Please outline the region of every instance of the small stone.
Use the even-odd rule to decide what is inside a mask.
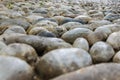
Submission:
[[[89,45],[87,40],[83,38],[78,38],[74,41],[73,46],[73,47],[78,48],[84,49],[84,50],[88,51],[89,49]]]

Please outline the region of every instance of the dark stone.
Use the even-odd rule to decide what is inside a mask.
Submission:
[[[57,36],[53,33],[44,31],[42,32],[41,32],[37,34],[38,36],[47,37],[55,37]]]
[[[49,20],[47,21],[57,22],[55,19],[47,18],[40,18],[42,19],[38,19],[38,21]]]
[[[16,19],[10,19],[0,20],[0,26],[11,25],[18,25],[22,27],[26,30],[30,27],[30,23],[23,19],[18,19],[20,18]]]
[[[67,18],[65,19],[60,23],[63,24],[64,24],[68,22],[78,22],[82,24],[87,24],[87,23],[81,20],[76,20],[71,18]]]

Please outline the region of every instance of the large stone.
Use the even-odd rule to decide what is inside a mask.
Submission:
[[[3,47],[0,51],[0,55],[12,56],[17,57],[24,60],[30,64],[32,65],[35,64],[35,63],[37,59],[37,54],[35,50],[35,49],[30,46],[26,44],[16,43],[14,43],[9,45],[5,47]]]
[[[114,56],[115,53],[111,45],[108,44],[104,42],[100,41],[101,42],[97,42],[91,47],[90,52],[91,55],[93,59],[94,63],[102,62],[106,62],[111,60],[110,59]]]
[[[61,76],[54,79],[50,79],[53,80],[119,80],[120,78],[120,72],[119,74],[120,68],[119,69],[120,65],[120,64],[112,63],[103,63],[101,64],[95,65],[85,68],[83,68],[77,71],[66,74]]]
[[[66,73],[73,71],[74,71],[81,68],[92,64],[92,60],[90,55],[89,54],[89,53],[82,49],[74,48],[68,48],[64,49],[60,49],[54,50],[49,52],[41,58],[37,65],[37,70],[40,76],[43,77],[44,80],[48,80],[49,79],[60,75]]]
[[[106,34],[106,38],[107,37],[112,33],[112,30],[109,28],[104,26],[100,26],[102,27],[97,27],[99,28],[95,29],[95,32],[100,32]]]
[[[111,34],[110,35],[107,40],[107,44],[108,42],[111,46],[112,44],[112,47],[116,50],[120,50],[120,32],[115,32]]]
[[[3,34],[8,34],[17,33],[26,34],[26,32],[23,27],[19,26],[18,26],[12,25],[14,26],[11,26],[7,29],[5,30]]]
[[[20,59],[13,57],[4,56],[0,56],[0,80],[33,80],[33,77],[34,73],[32,68],[24,61]]]
[[[83,28],[76,28],[74,29],[73,29],[69,31],[68,31],[62,35],[62,40],[63,38],[66,42],[73,43],[77,38],[82,37],[86,38],[88,35],[89,34],[93,32],[89,29]]]
[[[30,45],[37,51],[38,55],[43,55],[43,53],[45,53],[51,50],[52,50],[60,48],[66,48],[73,47],[68,43],[67,43],[61,39],[57,38],[48,38],[36,36],[30,35],[17,35],[11,34],[13,35],[3,36],[2,38],[3,40],[6,44],[17,43],[15,42],[20,43],[24,43]]]
[[[91,24],[89,26],[94,29],[95,29],[101,26],[112,24],[110,21],[104,20],[95,20],[88,22]]]
[[[1,20],[0,23],[0,27],[1,25],[0,30],[1,28],[2,27],[10,25],[17,25],[23,27],[26,31],[30,26],[30,25],[26,20],[22,19],[18,19],[20,18],[16,19],[11,19]]]
[[[90,45],[92,45],[97,42],[100,41],[105,41],[106,40],[108,36],[107,33],[100,31],[97,31],[93,32],[89,34],[88,33],[87,39]]]

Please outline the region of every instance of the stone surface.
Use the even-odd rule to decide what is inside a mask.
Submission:
[[[87,40],[83,38],[77,38],[73,44],[73,47],[78,48],[84,49],[84,50],[88,51],[89,49],[89,44]]]
[[[37,65],[37,70],[40,76],[41,76],[46,80],[60,75],[66,73],[73,71],[74,71],[81,68],[92,64],[92,60],[90,55],[89,54],[89,53],[82,49],[74,48],[69,48],[65,49],[61,49],[55,50],[49,52],[45,55],[42,57],[41,58]]]
[[[118,51],[113,58],[113,62],[120,63],[120,51]]]
[[[12,35],[14,34],[7,36],[3,37],[4,42],[7,44],[16,43],[17,42],[18,43],[22,43],[30,45],[37,51],[38,55],[42,55],[46,52],[56,49],[61,48],[68,48],[73,47],[68,43],[67,43],[61,39],[57,38],[46,38],[37,36],[29,35],[30,36],[26,35],[22,35],[18,36],[19,35]]]
[[[120,72],[119,74],[120,68],[119,69],[120,65],[120,64],[112,63],[103,63],[101,64],[95,65],[85,68],[83,68],[77,71],[63,75],[57,78],[53,79],[50,80],[119,80],[120,78]],[[115,74],[117,75],[114,75]]]
[[[111,45],[108,44],[104,42],[100,41],[101,42],[97,42],[91,47],[90,52],[91,57],[92,56],[94,63],[105,62],[110,61],[110,60],[114,55],[115,53]]]
[[[2,56],[0,56],[0,64],[1,62],[0,67],[0,75],[1,73],[0,78],[2,80],[33,80],[33,76],[34,74],[32,68],[24,61],[14,57]]]
[[[62,35],[62,40],[63,38],[66,42],[73,43],[77,38],[82,37],[86,38],[88,35],[89,34],[93,32],[89,29],[81,28],[76,28],[74,29],[73,29],[69,31],[68,31]]]
[[[117,50],[119,50],[120,48],[120,32],[115,32],[111,34],[110,35],[107,40],[107,44],[108,42],[111,46],[112,45],[113,48]]]
[[[32,65],[36,63],[35,62],[37,61],[37,54],[35,50],[35,49],[30,46],[26,44],[21,44],[23,43],[19,44],[21,43],[14,43],[9,45],[5,47],[3,47],[0,51],[0,55],[12,56],[17,57],[24,60],[30,64]]]

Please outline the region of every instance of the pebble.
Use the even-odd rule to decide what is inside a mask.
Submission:
[[[73,46],[73,47],[78,48],[84,49],[84,50],[88,51],[89,49],[89,44],[87,40],[83,38],[78,38],[74,41]]]

